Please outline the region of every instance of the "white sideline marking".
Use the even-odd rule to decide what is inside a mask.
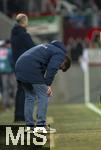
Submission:
[[[50,133],[50,148],[54,148],[55,146],[55,140],[54,133]]]
[[[55,140],[54,133],[50,133],[50,148],[54,148],[55,146]],[[53,117],[48,117],[47,120],[50,124],[53,123],[54,123]]]
[[[97,108],[94,104],[90,103],[86,103],[86,106],[98,114],[101,115],[101,110]]]

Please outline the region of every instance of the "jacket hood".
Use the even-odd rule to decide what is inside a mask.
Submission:
[[[67,51],[65,45],[61,42],[57,40],[55,40],[51,42],[51,44],[57,47],[62,50],[66,53]]]
[[[15,35],[21,34],[22,32],[26,32],[26,29],[25,28],[20,26],[21,25],[16,24],[13,28],[12,30],[12,34]]]

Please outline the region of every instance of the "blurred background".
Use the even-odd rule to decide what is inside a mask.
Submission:
[[[61,74],[63,73],[58,74],[54,84],[55,90],[54,97],[52,101],[57,102],[62,102],[75,103],[79,102],[80,103],[84,103],[84,75],[82,70],[80,67],[80,58],[82,58],[84,49],[88,48],[93,50],[101,48],[100,32],[101,20],[101,4],[100,0],[75,0],[75,2],[72,0],[15,0],[0,0],[0,98],[1,106],[3,102],[2,98],[6,96],[8,100],[4,100],[4,104],[6,101],[8,106],[14,104],[14,97],[16,89],[16,84],[14,75],[13,70],[11,65],[12,57],[10,58],[12,51],[10,44],[10,38],[11,30],[14,24],[15,17],[18,13],[22,12],[27,14],[29,18],[29,25],[28,30],[32,37],[36,45],[42,43],[49,42],[53,40],[58,39],[62,40],[67,48],[68,52],[71,57],[72,61],[72,66],[70,70],[65,74]],[[99,101],[100,93],[100,71],[99,67],[93,66],[93,68],[90,68],[91,75],[90,79],[92,84],[90,90],[92,94],[92,100],[96,102]]]
[[[58,104],[68,104],[73,105],[71,109],[75,110],[74,109],[75,104],[85,104],[85,82],[89,82],[89,85],[87,87],[89,99],[92,103],[100,103],[101,87],[101,68],[100,70],[101,62],[101,4],[101,0],[41,0],[0,0],[0,111],[3,112],[9,108],[13,108],[16,90],[16,84],[14,72],[12,65],[12,51],[10,43],[10,38],[11,30],[14,24],[15,17],[17,14],[22,12],[28,14],[29,22],[28,31],[32,37],[33,41],[36,45],[42,43],[46,43],[56,39],[62,40],[67,48],[69,54],[72,60],[72,65],[70,69],[64,74],[60,71],[57,76],[54,82],[53,87],[54,91],[53,96],[51,103],[55,106]],[[87,51],[91,50],[91,60],[89,68],[89,79],[85,78],[85,73],[86,68],[81,63],[87,64],[88,62],[87,56],[85,56],[86,49]],[[61,106],[63,106],[59,105],[59,111]],[[80,108],[78,107],[75,109],[77,110]],[[74,129],[76,130],[77,125]],[[85,114],[87,112],[84,110]],[[5,105],[6,102],[6,107],[4,107]],[[57,126],[58,129],[58,123]]]

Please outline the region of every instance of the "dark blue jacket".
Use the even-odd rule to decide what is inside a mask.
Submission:
[[[27,33],[25,28],[20,26],[21,25],[16,24],[13,28],[11,34],[11,44],[13,52],[13,56],[14,62],[15,64],[19,56],[25,52],[27,50],[33,47],[34,45],[34,44],[29,34]]]
[[[52,43],[43,45],[43,44],[36,46],[27,51],[18,58],[15,68],[17,80],[27,83],[40,84],[44,84],[51,85],[54,78],[56,74],[60,67],[60,65],[64,60],[66,52],[66,50],[64,46],[61,42],[57,41],[53,41]]]

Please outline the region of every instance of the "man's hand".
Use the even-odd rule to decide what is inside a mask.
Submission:
[[[48,88],[47,92],[48,96],[52,96],[53,92],[52,91],[51,86],[48,86]]]

